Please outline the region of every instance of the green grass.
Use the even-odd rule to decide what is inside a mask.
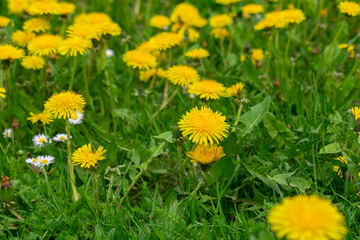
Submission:
[[[0,130],[9,129],[14,121],[19,123],[11,139],[0,138],[0,173],[11,177],[15,198],[10,205],[0,204],[0,238],[5,239],[276,239],[266,220],[268,211],[285,197],[300,194],[315,194],[332,200],[346,218],[346,224],[349,231],[346,239],[360,239],[359,180],[359,136],[352,131],[355,125],[352,114],[346,112],[358,102],[359,68],[354,66],[359,57],[351,58],[345,49],[338,49],[338,43],[354,43],[359,53],[358,17],[347,18],[339,12],[334,1],[322,1],[288,0],[280,1],[284,8],[290,3],[304,11],[307,19],[293,28],[280,29],[278,33],[278,48],[275,47],[275,30],[253,32],[253,26],[261,17],[242,18],[240,8],[244,3],[236,4],[237,20],[229,27],[232,37],[232,46],[229,52],[229,40],[224,41],[225,52],[221,51],[219,41],[210,36],[210,25],[200,29],[200,39],[195,43],[188,43],[189,49],[201,46],[209,50],[210,56],[204,60],[204,68],[194,64],[202,78],[215,79],[228,87],[239,81],[245,83],[244,95],[250,102],[243,107],[239,124],[234,128],[238,106],[233,98],[224,98],[204,104],[198,97],[192,99],[179,88],[173,100],[152,119],[163,103],[164,79],[158,79],[153,90],[149,90],[149,84],[138,81],[138,72],[127,67],[122,60],[122,54],[136,47],[159,31],[149,26],[149,18],[157,14],[170,15],[178,1],[91,1],[76,1],[77,13],[95,11],[108,13],[123,29],[121,36],[111,38],[106,45],[115,52],[114,57],[106,59],[105,70],[93,68],[90,84],[90,102],[86,104],[85,120],[82,125],[71,126],[72,150],[91,142],[93,146],[101,145],[108,149],[107,160],[100,162],[98,172],[99,202],[96,198],[90,172],[75,165],[76,185],[82,199],[73,203],[68,171],[66,143],[48,144],[45,148],[33,147],[32,137],[43,131],[43,127],[26,120],[30,112],[42,112],[44,102],[52,93],[68,89],[74,58],[64,57],[49,62],[50,72],[45,99],[43,95],[42,70],[33,73],[15,62],[11,70],[12,96],[1,101]],[[188,162],[184,171],[179,173],[177,145],[173,142],[171,131],[182,115],[194,107],[206,105],[224,114],[232,132],[222,143],[226,156],[206,169]],[[48,175],[38,174],[25,161],[28,152],[35,156],[45,154],[55,156],[55,163],[46,168]],[[225,13],[229,9],[210,1],[189,1],[199,9],[201,16],[207,19],[216,13]],[[10,16],[15,25],[0,31],[1,41],[10,42],[11,31],[21,28],[24,18],[7,14],[6,1],[0,1],[0,15]],[[84,94],[82,57],[76,64],[74,91]],[[250,60],[252,48],[259,48],[268,53],[259,68]],[[50,136],[65,131],[65,121],[55,120],[47,129]],[[181,46],[173,50],[172,65],[183,63]],[[180,162],[185,161],[187,151],[192,149],[193,143],[187,141],[181,146]],[[352,178],[340,176],[331,169],[336,164]],[[269,13],[278,5],[259,0]],[[328,16],[318,18],[321,2],[328,11]],[[345,20],[344,29],[331,47],[334,36]],[[348,166],[333,159],[341,155],[346,156]],[[52,25],[54,34],[60,20],[53,18]],[[90,51],[85,56],[87,69],[90,62]],[[246,54],[246,62],[240,63],[240,54]],[[139,14],[135,16],[136,2],[140,3]],[[125,192],[133,182],[134,186],[124,199]],[[204,181],[196,192],[192,193],[200,181]],[[177,89],[170,84],[169,95]],[[289,41],[288,58],[284,55]],[[327,148],[324,155],[320,150],[333,143]],[[292,30],[292,40],[287,41]],[[167,68],[167,58],[162,67]],[[186,58],[187,65],[193,63]],[[312,33],[319,22],[319,28]],[[21,215],[20,221],[15,213]],[[72,23],[72,16],[67,24]]]

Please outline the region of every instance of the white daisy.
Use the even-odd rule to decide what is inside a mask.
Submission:
[[[77,124],[81,124],[84,117],[84,114],[80,113],[77,111],[76,110],[76,115],[72,116],[72,118],[69,118],[69,123],[76,125]]]
[[[107,58],[109,58],[114,56],[114,51],[111,49],[106,49],[106,53],[105,53]]]
[[[38,167],[39,167],[39,159],[37,158],[28,158],[27,157],[26,162],[33,166]]]
[[[4,138],[11,138],[12,136],[13,129],[11,128],[7,129],[5,129],[3,133]]]
[[[47,156],[38,156],[39,163],[39,167],[43,167],[53,163],[55,158],[49,155],[45,155]]]
[[[35,135],[32,140],[34,145],[37,146],[43,147],[44,145],[44,143],[48,143],[49,142],[51,143],[51,139],[50,141],[48,140],[49,138],[44,134],[37,134],[39,135]]]
[[[65,134],[59,133],[54,136],[56,137],[53,137],[53,140],[59,142],[65,142],[67,139],[67,135]],[[72,138],[72,136],[69,137]]]

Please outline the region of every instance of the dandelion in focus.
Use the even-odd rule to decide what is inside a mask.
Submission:
[[[218,99],[223,96],[225,95],[226,87],[225,89],[224,85],[214,80],[210,80],[207,79],[196,82],[195,82],[189,86],[188,93],[198,95],[200,96],[200,99],[211,100]]]
[[[53,94],[44,104],[45,110],[52,114],[54,118],[58,118],[67,119],[74,116],[78,116],[76,112],[82,113],[85,105],[85,101],[82,95],[76,94],[75,92],[69,91],[64,91],[62,92]]]
[[[52,122],[53,122],[53,117],[51,113],[47,111],[43,111],[43,112],[36,114],[30,112],[30,117],[27,118],[27,120],[30,120],[34,125],[37,122],[41,122],[43,124],[48,124]]]
[[[76,149],[72,156],[72,160],[76,166],[77,165],[78,165],[83,168],[88,168],[95,167],[95,166],[98,162],[98,161],[106,159],[105,158],[105,156],[106,150],[101,146],[95,151],[92,150],[91,144],[88,144]]]

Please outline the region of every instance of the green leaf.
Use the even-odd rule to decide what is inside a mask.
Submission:
[[[114,163],[115,163],[116,155],[117,157],[118,149],[117,145],[114,138],[109,144],[107,148],[107,159],[109,160],[110,164],[110,165]]]
[[[268,175],[269,179],[273,180],[277,183],[283,185],[289,185],[290,181],[290,177],[295,174],[295,171],[293,171],[293,172],[281,174],[278,174],[272,177],[269,176]]]
[[[294,177],[295,178],[291,178],[290,185],[291,186],[298,188],[300,191],[305,192],[305,190],[310,188],[311,184],[311,182],[302,178]]]
[[[280,137],[284,139],[294,139],[295,137],[293,133],[287,128],[285,124],[278,120],[276,118],[272,113],[268,113],[264,116],[263,123],[265,127],[268,131],[269,135],[273,138]]]
[[[170,131],[166,131],[166,132],[159,134],[161,135],[153,136],[153,137],[158,139],[162,139],[165,140],[170,143],[173,143],[172,136],[172,132]]]
[[[245,113],[245,114],[238,119],[241,122],[245,124],[244,132],[243,135],[245,135],[251,131],[253,127],[258,125],[258,123],[262,120],[269,109],[271,99],[270,95],[262,102],[252,107],[250,111]]]
[[[237,153],[239,148],[237,144],[237,136],[233,131],[227,138],[226,140],[222,142],[223,149],[225,154],[224,158],[227,158],[236,154]]]
[[[331,154],[338,153],[342,151],[340,143],[334,142],[336,143],[332,143],[327,145],[321,149],[320,148],[319,154]]]

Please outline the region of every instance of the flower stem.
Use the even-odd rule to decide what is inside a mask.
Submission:
[[[69,171],[71,184],[73,195],[73,199],[75,203],[79,198],[79,197],[75,184],[75,176],[73,168],[73,166],[71,158],[71,145],[70,130],[70,126],[69,121],[70,120],[66,119],[66,124],[67,142],[68,159]]]
[[[89,84],[86,73],[86,58],[84,54],[83,57],[83,79],[85,87],[85,94],[86,102],[90,103],[89,86]]]
[[[235,127],[238,125],[239,119],[240,118],[243,106],[243,102],[242,104],[241,102],[237,113],[236,120],[234,124],[234,127],[232,131],[233,133],[235,131]]]
[[[93,183],[94,192],[95,212],[98,213],[100,212],[99,205],[99,198],[98,181],[96,172],[92,171],[91,174],[92,179]]]
[[[77,57],[75,55],[73,62],[73,66],[71,76],[69,88],[69,90],[72,90],[73,89],[74,79],[76,68],[77,61]]]

